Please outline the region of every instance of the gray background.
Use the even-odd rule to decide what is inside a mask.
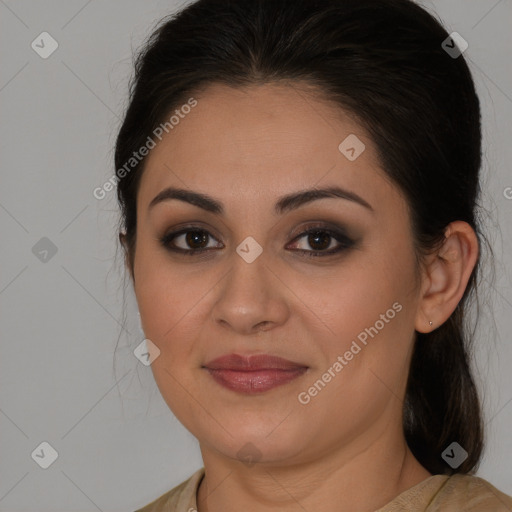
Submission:
[[[158,497],[203,465],[196,440],[178,423],[159,394],[150,371],[133,356],[132,350],[143,340],[131,287],[127,282],[126,315],[123,319],[123,270],[120,252],[116,254],[116,224],[118,217],[114,191],[100,202],[91,193],[113,174],[113,144],[127,100],[127,82],[132,70],[132,52],[150,32],[156,21],[179,5],[173,1],[81,0],[66,1],[0,0],[0,30],[2,61],[0,74],[1,152],[0,223],[2,236],[0,268],[1,354],[0,369],[0,511],[131,511]],[[506,493],[512,494],[512,403],[511,284],[512,202],[503,192],[512,185],[512,97],[511,48],[512,0],[441,0],[423,2],[440,16],[450,31],[458,31],[470,44],[465,56],[469,59],[482,101],[484,129],[483,203],[488,212],[485,221],[496,258],[496,276],[485,275],[491,284],[481,298],[485,303],[478,332],[477,375],[484,397],[489,442],[478,474]],[[42,31],[48,31],[60,46],[48,59],[42,59],[30,46]],[[58,451],[58,457],[48,469],[41,469],[30,455],[45,440]],[[44,262],[34,255],[32,248],[46,236],[58,250]],[[115,372],[113,368],[114,349],[120,333]]]

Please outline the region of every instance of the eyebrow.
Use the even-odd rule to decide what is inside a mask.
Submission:
[[[313,188],[292,193],[279,198],[274,207],[275,214],[282,214],[294,210],[307,203],[317,200],[327,198],[336,198],[348,200],[358,204],[373,212],[375,211],[368,202],[355,193],[336,186],[319,189]],[[219,215],[224,215],[224,208],[222,203],[205,194],[183,189],[172,187],[167,187],[155,196],[148,206],[148,211],[156,205],[162,202],[170,200],[179,200],[191,204],[209,212]]]

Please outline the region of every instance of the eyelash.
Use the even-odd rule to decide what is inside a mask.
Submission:
[[[294,249],[292,250],[308,257],[323,257],[336,254],[342,251],[350,248],[354,245],[354,241],[348,237],[341,231],[328,228],[322,225],[311,226],[294,238],[292,242],[296,242],[306,236],[313,234],[326,234],[336,241],[340,244],[337,248],[326,251],[311,251],[303,249]],[[202,228],[189,226],[178,231],[168,233],[163,236],[160,241],[164,248],[170,251],[186,256],[197,256],[201,254],[212,250],[212,248],[192,249],[184,249],[173,247],[169,243],[179,236],[191,232],[197,232],[201,234],[207,234],[208,237],[214,238],[208,231]]]

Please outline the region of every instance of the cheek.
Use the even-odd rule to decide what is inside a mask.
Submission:
[[[294,291],[296,295],[307,299],[307,305],[311,310],[324,324],[334,336],[340,336],[344,339],[355,336],[364,328],[374,324],[382,314],[392,307],[393,303],[404,298],[403,285],[403,280],[407,279],[405,270],[406,262],[395,263],[368,252],[360,251],[320,278],[314,279],[295,279]],[[393,309],[390,314],[394,313]]]
[[[150,365],[156,383],[165,402],[186,428],[192,428],[187,422],[199,414],[191,404],[190,396],[200,396],[200,390],[196,388],[194,368],[199,365],[197,347],[194,340],[198,340],[202,322],[198,317],[203,314],[201,298],[207,291],[208,285],[198,272],[191,274],[183,271],[184,267],[170,265],[168,259],[157,250],[153,249],[149,250],[141,243],[135,261],[135,283],[134,287],[145,335],[159,348],[159,355]]]
[[[343,362],[337,365],[339,378],[333,380],[345,396],[370,396],[380,388],[388,386],[398,393],[407,374],[407,365],[414,338],[415,305],[411,285],[414,281],[414,263],[412,251],[402,243],[396,243],[395,250],[387,249],[383,243],[379,249],[360,251],[323,282],[317,283],[311,292],[311,285],[314,281],[308,280],[310,291],[308,305],[321,322],[319,326],[323,332],[323,350],[328,358],[327,367],[316,369],[319,376],[338,361],[338,356],[342,356]],[[297,293],[306,293],[306,283]]]
[[[154,242],[148,240],[142,235],[138,243],[134,264],[134,270],[135,278],[134,289],[146,335],[161,341],[166,332],[170,332],[189,308],[189,303],[200,296],[201,290],[197,290],[197,284],[183,275],[179,266],[171,265],[165,252],[154,246]]]
[[[165,358],[169,350],[169,341],[180,327],[180,318],[184,318],[189,300],[187,292],[188,288],[184,287],[177,272],[167,263],[157,250],[149,250],[142,239],[137,249],[134,265],[135,280],[134,288],[145,336],[158,346],[161,352],[160,358]]]

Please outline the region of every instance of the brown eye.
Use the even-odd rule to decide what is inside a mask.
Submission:
[[[192,248],[204,248],[207,241],[209,235],[204,231],[187,231],[185,238],[186,243]]]
[[[318,257],[332,255],[352,247],[355,243],[352,239],[347,236],[344,232],[332,229],[324,228],[321,226],[316,226],[310,228],[296,237],[293,243],[292,249],[307,256],[314,256]],[[300,241],[304,238],[304,242]]]
[[[166,234],[160,241],[163,246],[167,249],[178,253],[187,254],[200,253],[216,247],[214,246],[207,247],[210,239],[215,240],[213,236],[208,231],[201,229],[183,229],[179,231]]]
[[[313,232],[309,234],[307,240],[309,245],[315,250],[324,250],[328,248],[332,239],[332,236],[324,231],[316,231],[318,232]]]

